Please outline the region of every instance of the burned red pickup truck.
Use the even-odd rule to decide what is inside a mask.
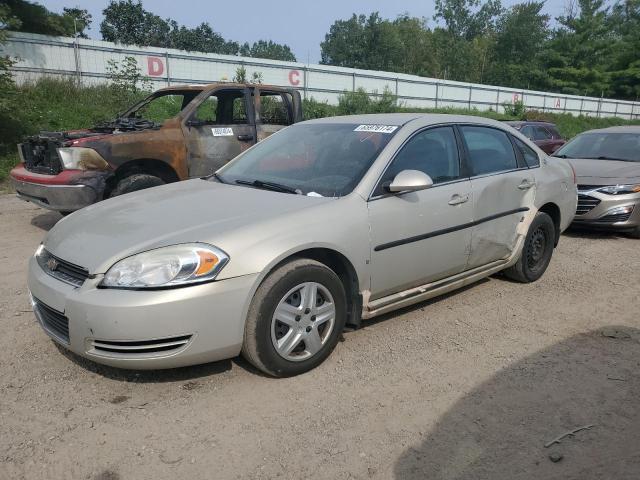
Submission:
[[[175,86],[158,90],[114,120],[86,130],[59,132],[41,132],[18,146],[21,163],[11,171],[11,181],[19,197],[46,208],[66,213],[110,197],[171,182],[209,175],[250,146],[282,128],[302,120],[301,98],[297,90],[265,85],[218,83],[206,85]]]

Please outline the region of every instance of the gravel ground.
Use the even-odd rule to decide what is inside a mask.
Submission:
[[[640,477],[640,242],[623,236],[571,233],[562,237],[546,275],[535,284],[522,285],[494,277],[452,294],[369,322],[358,331],[346,333],[331,357],[316,370],[295,378],[276,380],[261,376],[240,359],[162,372],[128,372],[95,365],[59,350],[39,328],[29,307],[26,284],[26,263],[45,233],[61,217],[3,194],[0,203],[0,478],[121,480],[149,478],[282,479],[556,479],[636,479]],[[546,444],[567,431],[593,425],[546,448]]]

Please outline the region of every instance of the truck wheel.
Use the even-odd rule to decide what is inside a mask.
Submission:
[[[504,273],[506,277],[519,282],[528,283],[536,281],[544,274],[551,260],[555,242],[555,226],[550,216],[543,212],[538,212],[532,222],[527,233],[520,258],[514,265],[504,270]]]
[[[301,374],[314,368],[324,361],[335,347],[346,321],[347,311],[345,290],[338,276],[322,263],[307,259],[297,259],[285,264],[269,275],[256,291],[246,319],[242,355],[253,365],[268,375],[276,377],[286,377]]]
[[[163,180],[156,176],[145,174],[134,174],[120,180],[110,194],[109,197],[113,197],[132,192],[165,184]]]

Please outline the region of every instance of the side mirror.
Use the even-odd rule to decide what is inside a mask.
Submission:
[[[397,174],[393,181],[388,185],[387,190],[390,192],[395,193],[417,191],[429,188],[433,185],[433,181],[430,176],[423,172],[415,170],[404,170]]]

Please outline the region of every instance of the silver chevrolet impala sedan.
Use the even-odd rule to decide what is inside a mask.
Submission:
[[[547,268],[561,232],[572,222],[578,197],[572,167],[563,158],[550,159],[521,133],[496,121],[469,116],[409,114],[386,114],[327,118],[300,123],[283,130],[252,147],[210,177],[185,181],[117,197],[82,209],[62,220],[50,231],[30,262],[28,282],[35,314],[46,333],[65,348],[94,361],[118,367],[141,369],[168,368],[203,363],[242,355],[261,371],[273,376],[291,376],[313,369],[331,353],[345,327],[357,327],[363,320],[440,295],[501,271],[509,278],[526,283],[539,279]]]

